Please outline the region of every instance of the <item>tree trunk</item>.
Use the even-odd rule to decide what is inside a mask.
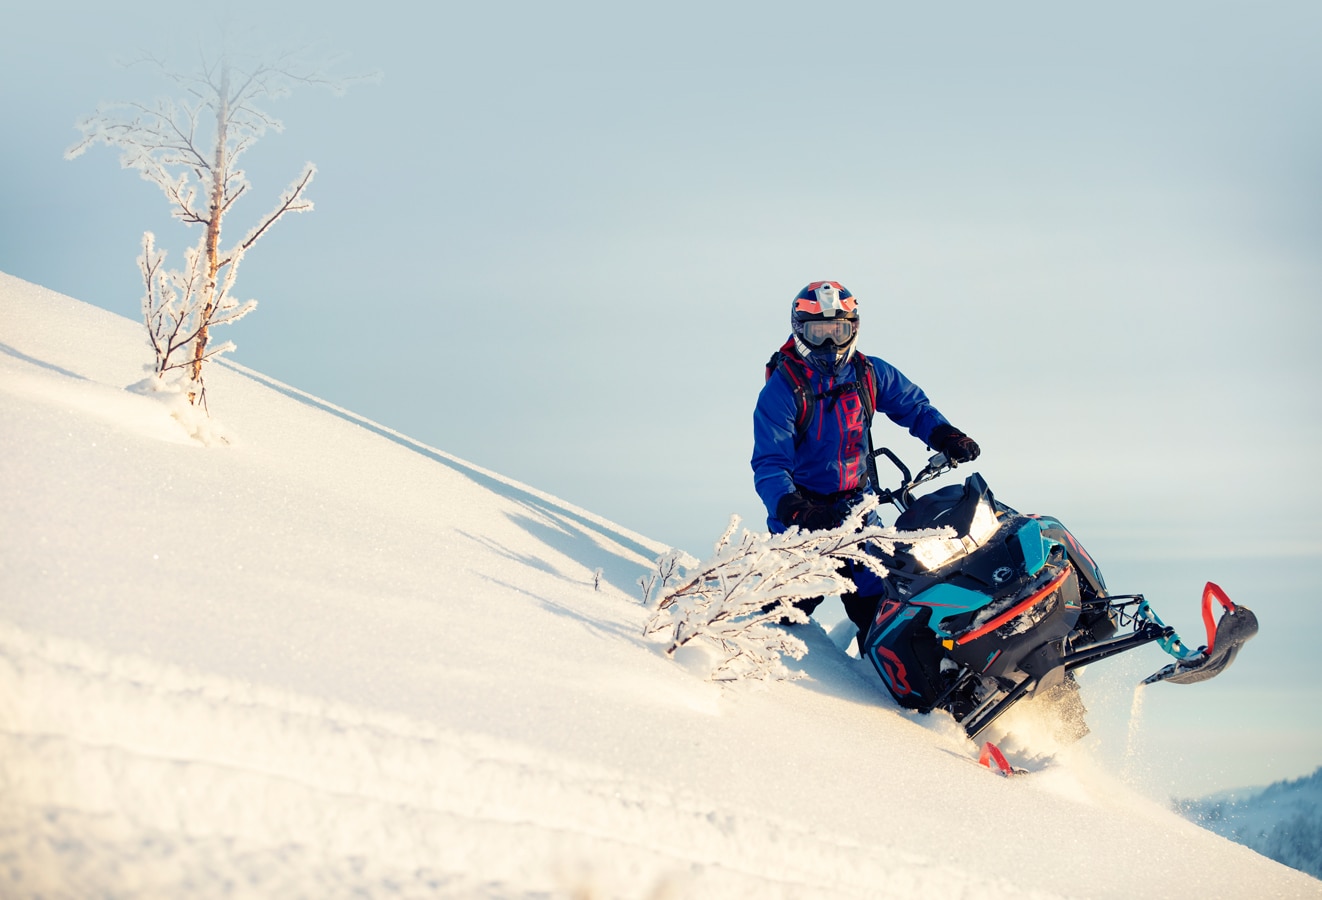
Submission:
[[[208,339],[208,325],[217,305],[218,273],[220,262],[219,246],[227,177],[226,145],[229,101],[229,78],[227,62],[222,61],[220,87],[218,92],[216,112],[217,116],[215,155],[212,173],[212,187],[206,238],[206,257],[207,273],[202,318],[195,343],[191,370],[193,382],[199,383]],[[189,402],[198,403],[198,396],[190,391]]]

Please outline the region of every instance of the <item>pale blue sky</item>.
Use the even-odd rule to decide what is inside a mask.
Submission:
[[[1095,553],[1115,589],[1148,592],[1167,619],[1197,632],[1196,598],[1206,577],[1262,611],[1264,634],[1239,665],[1269,684],[1269,659],[1311,652],[1311,643],[1267,645],[1274,602],[1285,620],[1322,625],[1312,593],[1257,598],[1252,568],[1231,558],[1322,556],[1316,450],[1322,440],[1322,364],[1314,347],[1322,328],[1322,6],[1300,3],[1110,3],[1085,12],[1050,3],[912,5],[895,3],[575,4],[317,4],[235,17],[230,40],[315,39],[348,56],[344,71],[381,70],[384,79],[338,98],[307,92],[271,107],[287,124],[246,158],[254,195],[236,207],[232,229],[243,232],[309,158],[318,164],[313,213],[283,221],[246,261],[237,293],[259,299],[258,311],[230,331],[236,360],[445,450],[536,486],[701,557],[734,511],[760,526],[763,513],[750,484],[751,411],[767,356],[786,336],[788,299],[809,280],[838,278],[862,299],[861,349],[896,363],[985,448],[977,467],[1007,503],[1061,517]],[[121,4],[74,4],[36,12],[7,4],[0,44],[0,269],[133,317],[141,294],[134,259],[145,228],[178,255],[187,241],[157,192],[100,148],[66,163],[75,120],[105,100],[151,98],[165,87],[111,61],[146,46],[185,63],[206,32],[196,12],[148,16]],[[1322,732],[1310,724],[1290,760],[1258,766],[1264,778],[1301,774],[1322,761]],[[875,437],[917,464],[924,448],[882,421]],[[1169,554],[1174,597],[1153,594],[1146,561]],[[450,323],[478,318],[495,323],[487,340],[451,336]],[[1305,671],[1303,695],[1316,709],[1322,678]]]

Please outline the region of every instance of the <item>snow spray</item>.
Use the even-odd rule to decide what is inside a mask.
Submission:
[[[1131,703],[1125,749],[1123,771],[1123,780],[1127,783],[1132,783],[1134,779],[1133,767],[1139,756],[1139,732],[1142,718],[1144,691],[1145,685],[1141,682],[1135,685]]]

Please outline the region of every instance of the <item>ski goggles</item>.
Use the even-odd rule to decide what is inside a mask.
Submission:
[[[855,335],[857,327],[856,322],[844,318],[839,319],[813,320],[802,323],[802,336],[805,342],[813,346],[820,346],[828,340],[838,347],[847,344]]]

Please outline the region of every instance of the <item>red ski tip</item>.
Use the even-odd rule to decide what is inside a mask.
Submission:
[[[1237,607],[1219,585],[1209,581],[1205,586],[1202,599],[1202,610],[1207,636],[1207,651],[1210,655],[1214,648],[1217,623],[1213,616],[1213,600],[1219,602],[1225,612],[1233,614],[1237,611]]]
[[[993,742],[986,742],[983,746],[978,763],[1004,777],[1012,777],[1015,773],[1013,767],[1009,764],[1001,750]]]

